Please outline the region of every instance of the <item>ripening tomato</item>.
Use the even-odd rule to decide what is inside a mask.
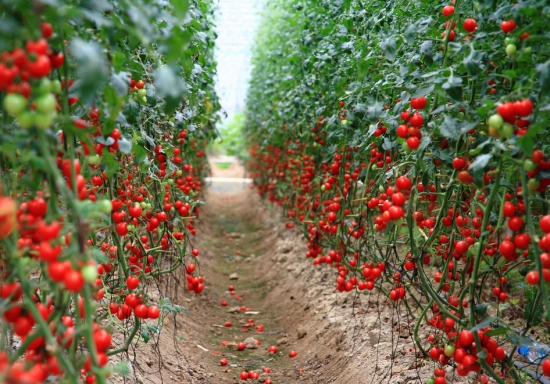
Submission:
[[[453,14],[454,14],[455,8],[455,7],[451,5],[448,5],[443,8],[442,12],[445,17],[447,17]]]
[[[512,31],[516,28],[516,24],[514,20],[506,20],[501,23],[501,28],[503,32],[507,34],[508,33]]]
[[[463,26],[466,31],[471,33],[472,32],[476,30],[477,24],[475,20],[471,18],[464,20]]]
[[[41,78],[49,75],[51,68],[51,63],[50,59],[45,55],[41,54],[37,56],[35,60],[29,60],[27,63],[27,70],[32,77],[37,78]]]
[[[101,329],[94,332],[93,337],[94,343],[96,347],[99,352],[103,352],[104,351],[110,347],[112,338],[110,333],[103,329]]]
[[[518,216],[512,216],[508,221],[508,226],[513,232],[517,232],[521,230],[523,227],[524,223],[522,218]]]
[[[134,309],[134,313],[137,318],[141,319],[145,319],[147,318],[148,310],[147,306],[146,306],[143,304],[138,304]]]
[[[147,311],[147,317],[150,319],[157,319],[160,315],[160,310],[155,306],[150,306]]]
[[[427,101],[425,97],[421,97],[417,98],[412,98],[411,101],[411,107],[415,109],[420,110],[425,108],[427,104]]]
[[[42,23],[40,24],[40,28],[42,31],[42,37],[46,39],[49,39],[53,34],[53,28],[51,24],[49,23]]]
[[[7,237],[11,232],[15,226],[16,218],[16,204],[14,200],[8,197],[0,196],[0,239]]]
[[[406,142],[409,148],[413,150],[415,150],[419,147],[420,143],[419,139],[416,137],[409,137]]]
[[[71,270],[67,272],[64,278],[63,282],[66,289],[72,292],[76,293],[81,291],[81,290],[84,286],[85,282],[80,272],[81,271]]]
[[[137,288],[139,284],[139,278],[135,276],[129,276],[126,280],[126,287],[127,285],[128,289],[133,290]]]
[[[547,214],[540,219],[539,225],[542,231],[548,234],[549,232],[550,234],[550,214]],[[1,217],[1,213],[0,215]],[[1,235],[0,237],[1,239]]]
[[[550,378],[550,359],[546,359],[543,363],[542,366],[542,370],[545,376],[549,376]]]
[[[503,206],[503,215],[506,217],[512,217],[515,215],[516,211],[516,206],[512,203],[508,201],[506,201]]]
[[[37,55],[45,55],[47,52],[49,48],[49,44],[48,43],[44,38],[41,38],[35,41],[29,40],[28,40],[26,44],[25,48],[28,53],[33,53]]]
[[[538,271],[531,271],[529,272],[528,272],[525,278],[526,282],[531,285],[538,285],[540,281],[540,279]]]

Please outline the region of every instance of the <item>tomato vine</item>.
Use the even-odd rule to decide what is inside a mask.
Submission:
[[[420,1],[363,2],[358,0],[320,1],[280,0],[270,3],[255,48],[253,73],[248,97],[246,130],[252,158],[247,165],[260,195],[285,209],[289,228],[299,224],[308,240],[308,256],[315,265],[328,264],[335,268],[337,291],[367,292],[377,288],[397,305],[405,305],[413,321],[416,346],[438,364],[431,382],[446,383],[444,366],[454,365],[456,374],[484,382],[525,381],[514,362],[519,359],[517,347],[534,344],[526,335],[531,330],[548,342],[550,271],[549,159],[550,51],[546,23],[550,9],[544,1],[529,0],[519,2],[458,0],[450,2]],[[532,368],[540,374],[550,375],[550,359],[541,359]],[[434,330],[428,341],[420,339],[419,329],[426,324]]]
[[[163,298],[157,301],[148,295],[152,281],[185,265],[188,289],[199,294],[205,286],[196,264],[199,252],[189,246],[196,231],[193,224],[200,211],[201,179],[207,171],[203,148],[215,135],[215,112],[220,108],[214,90],[215,62],[214,58],[213,3],[207,0],[187,0],[168,2],[159,0],[39,1],[0,1],[0,98],[2,103],[0,145],[0,381],[14,383],[39,383],[55,376],[59,382],[104,383],[114,369],[107,364],[110,356],[128,351],[130,344],[154,338],[165,316],[183,309]],[[115,333],[123,333],[121,344]]]

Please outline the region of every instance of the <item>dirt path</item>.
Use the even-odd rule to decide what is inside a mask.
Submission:
[[[229,360],[228,366],[220,371],[228,371],[226,376],[231,377],[243,371],[255,371],[262,374],[265,367],[272,368],[274,375],[263,375],[262,377],[274,376],[287,363],[289,349],[280,346],[285,332],[284,326],[278,318],[278,309],[265,300],[271,289],[266,278],[258,274],[258,261],[269,251],[269,247],[274,241],[273,236],[250,211],[250,205],[245,205],[250,198],[246,192],[238,196],[208,194],[209,214],[208,221],[213,233],[202,243],[210,250],[214,250],[215,254],[212,268],[209,272],[213,277],[205,276],[210,283],[210,295],[218,298],[217,305],[206,310],[217,320],[205,337],[208,344],[215,346],[213,356],[214,363],[218,366],[220,359],[224,357]],[[245,351],[237,351],[238,343],[247,341]],[[278,353],[268,353],[268,347],[278,345]],[[230,291],[228,286],[233,286],[234,290]],[[231,327],[224,326],[230,321]],[[228,306],[221,305],[222,301]]]
[[[193,239],[191,247],[199,249],[199,272],[205,279],[205,289],[199,296],[187,291],[184,272],[167,278],[161,285],[161,292],[175,304],[185,307],[189,312],[165,318],[163,330],[153,346],[138,345],[128,357],[134,370],[134,377],[122,381],[126,383],[212,383],[243,383],[239,376],[241,372],[253,371],[259,374],[259,381],[251,380],[246,382],[263,383],[269,379],[275,384],[379,384],[424,383],[433,373],[435,365],[421,358],[413,344],[411,323],[405,311],[374,291],[339,293],[335,290],[334,272],[329,265],[314,266],[304,256],[307,250],[306,242],[299,230],[287,228],[277,207],[268,208],[251,188],[246,188],[237,193],[224,195],[209,190],[197,224],[197,238]],[[242,176],[242,169],[232,165],[232,177]],[[448,383],[462,382],[449,371]],[[238,351],[238,343],[251,339],[244,350]],[[295,358],[288,357],[290,350],[299,353]],[[421,330],[421,337],[427,338],[429,330]],[[228,359],[227,366],[220,366],[220,359]],[[277,353],[269,353],[269,346],[277,347]],[[234,295],[228,288],[234,286]],[[263,373],[269,367],[270,373]]]

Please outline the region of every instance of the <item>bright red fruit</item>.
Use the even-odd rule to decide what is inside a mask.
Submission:
[[[471,33],[472,32],[476,30],[477,24],[475,20],[471,18],[464,20],[463,26],[466,31]]]
[[[455,8],[454,6],[448,5],[443,8],[442,12],[445,17],[447,17],[453,14],[454,14]]]
[[[516,24],[514,20],[506,20],[508,21],[503,21],[501,24],[501,28],[504,33],[508,33],[512,31],[516,28]]]

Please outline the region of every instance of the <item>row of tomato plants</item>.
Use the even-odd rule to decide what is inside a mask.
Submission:
[[[215,71],[212,2],[205,0],[184,0],[175,2],[110,0],[101,2],[53,1],[43,2],[11,1],[2,3],[0,50],[0,97],[2,102],[0,144],[0,382],[16,384],[38,383],[53,379],[57,382],[105,383],[114,369],[124,373],[126,365],[110,366],[108,357],[125,352],[137,341],[146,342],[159,335],[164,317],[184,309],[156,293],[150,298],[151,283],[185,265],[188,289],[198,294],[204,289],[203,279],[195,269],[194,260],[200,253],[189,244],[196,233],[193,222],[200,212],[199,200],[206,163],[203,149],[215,133],[213,124],[218,105],[212,82]]]
[[[548,127],[550,123],[550,52],[546,22],[550,9],[544,2],[528,0],[513,4],[503,1],[404,1],[390,2],[281,0],[271,3],[256,43],[253,73],[248,97],[245,130],[251,146],[248,168],[260,195],[285,208],[289,228],[299,224],[308,240],[308,256],[314,265],[332,265],[338,292],[367,292],[377,289],[398,305],[406,307],[413,321],[416,346],[436,363],[430,383],[444,384],[457,374],[481,382],[524,382],[529,379],[514,364],[517,346],[533,347],[533,340],[525,336],[531,331],[544,341],[548,338],[550,263],[550,222],[548,194],[550,161]],[[550,377],[550,359],[543,355],[530,369]],[[419,329],[431,329],[428,339],[421,339]],[[449,373],[444,369],[449,365],[455,368]]]

